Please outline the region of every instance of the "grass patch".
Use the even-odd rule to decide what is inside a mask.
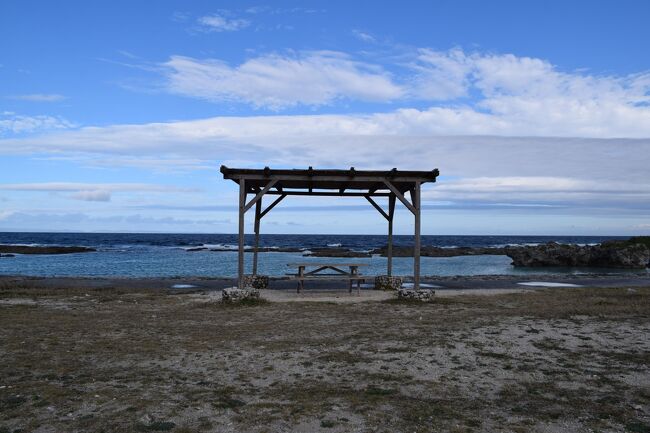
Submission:
[[[379,388],[381,387],[371,386],[370,386],[365,389],[365,394],[371,396],[386,396],[393,395],[397,393],[397,390],[393,389]]]
[[[320,426],[323,428],[332,428],[336,426],[336,422],[335,422],[331,420],[323,420],[320,422]]]
[[[267,306],[271,304],[271,302],[265,299],[261,298],[255,299],[244,299],[240,301],[234,302],[221,301],[217,304],[225,308],[235,308],[250,307],[254,307]]]
[[[650,433],[650,425],[649,425],[638,420],[634,420],[630,422],[629,422],[625,425],[625,429],[630,432],[635,433]]]
[[[345,351],[334,351],[322,354],[316,358],[318,361],[325,362],[339,363],[350,364],[354,364],[362,362],[367,362],[372,359],[367,357],[366,356]]]
[[[242,400],[238,399],[228,396],[224,396],[213,402],[213,406],[217,408],[224,409],[236,409],[245,406],[247,403]]]
[[[489,351],[479,351],[478,354],[479,356],[492,358],[502,360],[508,360],[513,359],[511,358],[513,357],[506,353],[493,352]]]
[[[166,421],[155,421],[149,424],[136,423],[135,430],[140,432],[159,431],[170,431],[176,427],[176,425],[174,422]]]
[[[10,396],[0,400],[0,409],[5,410],[9,410],[18,408],[28,401],[25,397],[18,395],[15,396]]]

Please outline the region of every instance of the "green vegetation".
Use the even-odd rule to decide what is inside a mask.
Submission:
[[[650,236],[635,236],[637,237],[633,237],[626,241],[627,244],[640,244],[645,245],[649,250],[650,248]]]

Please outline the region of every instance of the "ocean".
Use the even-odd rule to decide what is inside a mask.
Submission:
[[[21,255],[0,258],[0,275],[112,277],[234,277],[237,273],[237,234],[154,234],[132,233],[24,233],[0,232],[0,244],[82,246],[95,248],[97,252],[56,255]],[[520,269],[510,265],[511,261],[507,256],[485,255],[442,258],[421,257],[421,274],[425,276],[516,275],[547,274],[583,274],[608,272],[623,273],[631,271],[619,270],[572,268]],[[624,239],[624,237],[598,236],[452,236],[422,235],[422,246],[457,247],[495,247],[509,245],[533,245],[553,241],[561,243],[594,244],[613,239]],[[260,236],[260,247],[287,247],[305,249],[333,246],[366,251],[386,245],[386,235],[291,235],[265,234]],[[274,276],[284,275],[288,270],[287,263],[314,261],[367,263],[363,270],[365,274],[374,275],[385,274],[386,258],[378,256],[367,258],[328,258],[304,257],[303,253],[267,252],[259,254],[259,273]],[[393,263],[393,274],[408,275],[412,273],[413,258],[395,257]],[[412,245],[413,236],[394,236],[394,245],[399,246]],[[203,246],[231,251],[187,251],[189,249]],[[252,254],[246,253],[247,273],[251,270]],[[252,245],[253,235],[247,235],[246,245]]]

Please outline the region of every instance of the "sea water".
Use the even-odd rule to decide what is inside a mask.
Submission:
[[[233,234],[134,234],[76,233],[0,233],[0,244],[83,246],[95,248],[97,252],[55,255],[21,255],[0,258],[0,275],[54,276],[151,277],[234,277],[237,273],[237,236]],[[366,258],[331,258],[309,257],[302,255],[310,249],[335,245],[359,251],[367,251],[386,245],[386,236],[376,235],[272,235],[261,235],[260,245],[264,247],[289,247],[304,250],[296,253],[274,252],[259,253],[259,273],[278,277],[293,270],[286,265],[297,262],[359,263],[368,264],[361,271],[368,275],[378,275],[386,273],[386,258],[376,255]],[[480,255],[452,257],[421,257],[421,274],[427,276],[516,275],[573,273],[627,272],[623,270],[583,269],[570,268],[532,269],[513,268],[510,257],[499,255]],[[532,245],[553,241],[563,243],[596,244],[616,237],[550,236],[422,236],[422,245],[445,247],[492,247],[508,245]],[[412,274],[413,258],[409,257],[394,257],[393,272],[396,276]],[[412,246],[413,236],[394,236],[395,246]],[[225,251],[187,251],[198,247],[218,248]],[[251,271],[252,253],[245,253],[247,272]],[[246,245],[252,245],[252,236],[246,236]]]

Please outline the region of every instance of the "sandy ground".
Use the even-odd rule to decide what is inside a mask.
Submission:
[[[217,291],[179,293],[147,288],[128,290],[95,287],[51,288],[13,283],[0,284],[0,432],[127,432],[136,431],[213,432],[492,432],[539,432],[650,432],[650,288],[556,289],[476,292],[446,291],[429,304],[397,302],[388,292],[362,291],[361,297],[344,292],[316,291],[299,296],[290,291],[270,291],[264,294],[272,300],[236,306],[220,304]]]
[[[448,290],[481,290],[522,289],[521,282],[549,282],[563,284],[573,284],[585,287],[650,287],[650,271],[609,274],[595,274],[521,275],[493,275],[438,277],[429,276],[421,278],[423,283],[433,285],[439,294]],[[108,277],[41,277],[19,276],[0,276],[0,285],[16,285],[22,287],[60,289],[112,289],[128,291],[152,289],[195,290],[218,290],[235,285],[236,279],[221,277],[132,278]],[[335,289],[339,288],[341,282],[309,281],[306,285],[307,291]],[[270,288],[277,290],[296,290],[297,282],[279,278],[271,278]],[[371,276],[366,284],[373,284]],[[405,277],[405,281],[409,281],[409,277]]]

